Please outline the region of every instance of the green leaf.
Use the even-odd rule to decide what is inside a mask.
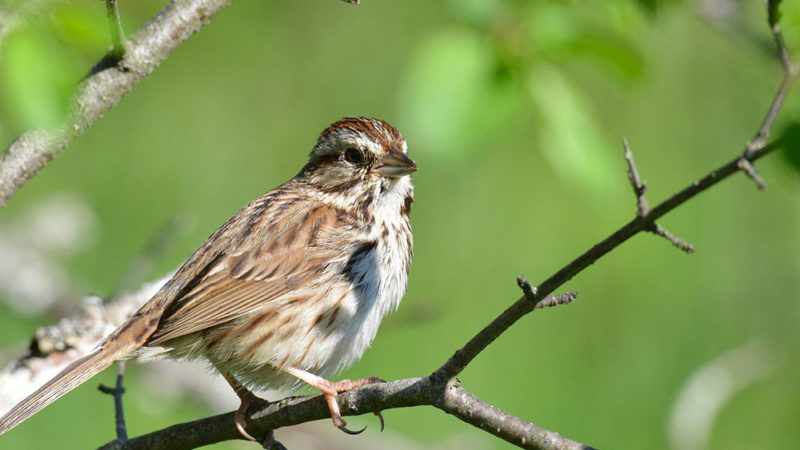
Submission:
[[[417,48],[408,65],[406,77],[399,90],[399,108],[407,134],[414,136],[419,148],[441,157],[451,157],[483,148],[481,141],[496,131],[514,112],[519,103],[517,92],[512,82],[499,71],[492,49],[485,39],[468,30],[454,29],[432,34]]]
[[[618,165],[613,162],[612,155],[617,155],[607,143],[593,116],[589,105],[575,88],[553,67],[542,63],[531,67],[528,79],[528,88],[532,99],[540,115],[539,146],[557,175],[561,177],[565,183],[583,188],[590,194],[606,194],[614,188],[619,178]]]
[[[8,37],[4,47],[0,85],[13,115],[17,117],[24,128],[49,127],[61,122],[65,115],[72,90],[80,76],[80,68],[66,53],[51,36],[38,30],[25,28],[15,32]]]
[[[492,18],[498,11],[503,9],[501,4],[501,0],[450,0],[449,5],[458,16],[471,23],[481,24]]]
[[[50,28],[55,37],[70,47],[93,53],[96,58],[96,51],[101,51],[111,45],[111,40],[105,6],[95,2],[87,3],[77,3],[71,2],[67,4],[57,4],[50,18]]]
[[[622,39],[617,39],[613,36],[586,33],[564,46],[569,49],[568,53],[590,56],[595,64],[603,67],[608,71],[619,77],[630,81],[640,77],[644,67],[644,58],[640,52],[628,42]]]

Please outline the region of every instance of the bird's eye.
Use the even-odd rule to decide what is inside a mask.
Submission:
[[[353,164],[358,164],[362,162],[364,158],[363,154],[360,150],[351,147],[346,149],[344,155],[346,161]]]

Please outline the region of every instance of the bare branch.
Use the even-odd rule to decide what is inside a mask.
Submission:
[[[115,105],[177,47],[209,22],[210,18],[229,4],[231,0],[172,0],[140,29],[128,42],[127,50],[122,60],[116,61],[106,56],[76,88],[72,109],[64,124],[52,130],[33,130],[24,132],[10,144],[0,158],[0,206],[4,206],[12,196],[52,159],[58,155],[73,139],[82,133],[94,122]]]
[[[628,177],[637,198],[637,217],[644,218],[647,216],[650,210],[646,197],[646,193],[647,187],[645,182],[641,179],[636,166],[633,155],[626,138],[623,137],[624,157],[628,165]],[[675,246],[688,253],[694,253],[693,246],[680,239],[661,226],[652,222],[646,230],[663,237],[670,241]]]
[[[566,438],[555,432],[544,429],[505,412],[485,402],[468,392],[457,382],[452,382],[446,386],[443,400],[433,405],[438,408],[457,417],[463,421],[469,423],[509,442],[521,448],[531,449],[590,450],[594,448]]]
[[[123,385],[123,381],[126,364],[125,360],[117,362],[118,370],[115,387],[109,387],[103,384],[98,385],[98,389],[102,392],[110,395],[114,398],[115,423],[117,439],[123,441],[128,439],[127,431],[124,416],[124,411],[123,407],[122,396],[125,392]]]
[[[449,379],[456,376],[481,352],[520,318],[534,310],[537,303],[597,260],[641,231],[649,231],[655,221],[685,202],[731,175],[741,170],[739,162],[743,157],[752,163],[774,150],[776,146],[763,145],[746,155],[739,156],[686,187],[650,210],[643,216],[638,216],[572,261],[538,285],[532,302],[526,295],[519,299],[478,333],[465,345],[454,353],[431,377]],[[761,128],[765,130],[762,134],[767,136],[786,94],[784,86],[788,86],[788,82],[794,75],[787,71],[781,88],[773,101]]]
[[[575,299],[578,297],[578,293],[573,291],[560,294],[546,297],[540,301],[536,304],[536,309],[552,307],[571,303]]]
[[[673,245],[687,253],[691,254],[695,251],[693,246],[676,236],[672,234],[667,230],[661,226],[655,223],[654,223],[646,230],[652,233],[665,238],[670,241]]]
[[[780,13],[779,8],[782,0],[767,0],[768,21],[776,46],[777,54],[782,66],[785,75],[793,77],[798,74],[796,66],[792,63],[790,55],[782,34],[780,23]],[[773,120],[778,111],[771,115]],[[770,128],[769,124],[766,128]],[[775,109],[781,109],[779,107]]]
[[[743,156],[744,160],[753,161],[750,157],[753,153],[765,147],[771,129],[792,84],[798,73],[796,66],[792,62],[783,38],[779,21],[780,15],[779,7],[782,0],[767,0],[768,23],[776,46],[776,52],[782,68],[784,76],[780,86],[759,129],[754,137],[747,143]],[[758,179],[746,171],[758,184]]]
[[[743,157],[739,159],[738,164],[739,168],[750,178],[756,183],[758,189],[762,190],[766,190],[766,183],[757,171],[750,161]]]
[[[588,449],[592,448],[563,437],[556,433],[543,429],[491,406],[469,393],[454,380],[443,383],[436,383],[430,378],[411,378],[385,383],[376,383],[341,394],[337,398],[343,415],[360,415],[383,409],[432,405],[468,423],[472,424],[522,448],[535,449]],[[179,424],[123,442],[113,441],[100,448],[101,450],[170,449],[189,449],[233,439],[243,439],[233,424],[233,412]],[[292,397],[255,408],[248,417],[248,431],[257,436],[264,435],[269,430],[315,420],[328,419],[330,414],[322,395],[315,396]]]
[[[535,309],[539,309],[548,307],[552,307],[564,304],[568,304],[578,297],[578,292],[569,292],[562,294],[547,297],[539,301],[535,301],[535,295],[538,288],[531,286],[524,276],[517,276],[517,283],[523,291],[525,298],[536,303]]]
[[[524,276],[517,276],[517,282],[518,286],[522,289],[524,294],[529,300],[533,300],[535,296],[537,289],[530,284]]]
[[[635,194],[637,197],[637,213],[640,217],[646,215],[649,211],[649,206],[646,197],[647,185],[640,177],[634,161],[633,154],[629,146],[627,139],[623,137],[624,157],[628,165],[628,177]]]

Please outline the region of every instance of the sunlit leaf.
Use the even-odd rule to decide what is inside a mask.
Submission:
[[[399,91],[399,106],[407,133],[414,136],[421,148],[434,154],[447,157],[480,149],[480,140],[493,133],[512,114],[519,103],[513,84],[499,73],[492,49],[484,39],[468,30],[449,30],[434,34],[424,40],[409,62],[405,81]]]
[[[641,75],[644,63],[642,54],[632,41],[625,36],[637,27],[639,14],[628,3],[610,2],[594,5],[587,5],[578,14],[572,6],[558,2],[536,2],[528,4],[522,19],[525,34],[535,52],[535,56],[555,62],[571,61],[580,58],[624,79],[632,79]]]
[[[618,179],[617,166],[612,160],[613,150],[607,143],[592,114],[590,105],[570,83],[553,67],[543,64],[532,66],[528,80],[528,88],[532,99],[540,115],[539,146],[556,173],[567,183],[584,188],[589,193],[607,193],[615,184]]]
[[[644,58],[638,50],[628,42],[616,39],[612,36],[596,34],[585,34],[566,44],[573,54],[578,54],[590,57],[595,64],[602,66],[610,72],[622,78],[629,79],[638,78],[642,73],[644,66]]]
[[[15,32],[9,36],[4,46],[0,81],[4,97],[23,127],[41,127],[51,126],[61,121],[65,113],[69,98],[73,88],[80,76],[80,69],[51,36],[36,30],[26,28]]]
[[[781,26],[784,38],[789,49],[797,49],[800,44],[800,2],[792,1],[785,1],[780,4],[781,20]]]
[[[501,0],[450,0],[450,5],[457,15],[472,23],[481,23],[491,19],[492,15],[501,9]]]
[[[57,4],[51,17],[50,26],[55,36],[71,47],[94,51],[111,45],[109,27],[106,15],[106,6],[96,2],[84,3],[77,3],[72,2],[65,4]]]
[[[559,3],[549,2],[530,2],[527,7],[521,19],[528,39],[538,48],[545,50],[550,47],[562,45],[575,39],[579,32],[579,24],[572,8]]]

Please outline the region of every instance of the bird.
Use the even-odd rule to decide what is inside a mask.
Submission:
[[[115,362],[135,358],[146,361],[158,359],[204,360],[225,378],[241,401],[233,422],[243,437],[254,439],[246,430],[247,408],[261,401],[251,390],[266,388],[297,388],[307,383],[323,392],[334,426],[351,434],[335,400],[338,393],[381,380],[375,377],[334,382],[324,378],[356,362],[371,344],[383,317],[397,308],[406,290],[413,251],[413,242],[409,216],[415,193],[410,175],[418,169],[416,163],[408,157],[406,140],[395,127],[380,119],[365,117],[344,117],[323,130],[298,175],[244,206],[198,247],[163,286],[136,313],[100,342],[95,350],[72,363],[0,418],[0,436]]]

